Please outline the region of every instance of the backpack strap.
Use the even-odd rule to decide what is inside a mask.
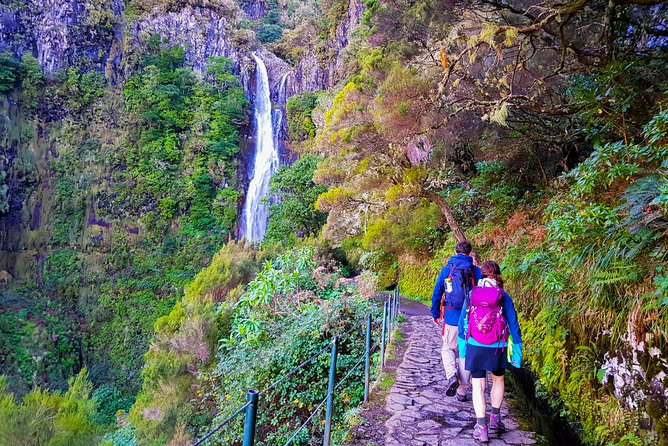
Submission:
[[[448,265],[452,265],[451,266],[450,272],[448,278],[449,278],[452,285],[453,287],[454,285],[454,283],[452,281],[453,274],[457,267],[455,264],[452,264],[448,263]],[[455,308],[451,305],[451,301],[447,308],[450,309]],[[444,302],[445,300],[445,292],[444,294]]]

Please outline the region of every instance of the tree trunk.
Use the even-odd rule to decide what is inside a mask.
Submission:
[[[426,191],[424,193],[425,198],[437,204],[440,210],[444,216],[448,225],[458,241],[467,240],[466,236],[460,228],[454,216],[451,208],[444,198],[434,192]],[[475,249],[471,253],[471,257],[472,257],[475,265],[479,265],[479,259]]]
[[[605,51],[604,56],[606,65],[614,62],[614,40],[615,36],[614,31],[614,23],[616,11],[616,7],[615,0],[608,0],[608,2],[603,20],[604,34],[604,45]]]

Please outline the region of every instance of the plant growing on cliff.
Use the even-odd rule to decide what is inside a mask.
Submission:
[[[312,178],[321,158],[310,155],[305,155],[289,166],[282,166],[270,180],[270,190],[274,203],[270,205],[269,211],[270,215],[265,240],[282,242],[291,245],[298,239],[318,234],[326,219],[326,214],[315,209],[315,203],[318,196],[326,190],[324,186],[314,184]]]
[[[80,445],[93,444],[99,437],[99,428],[93,421],[95,410],[95,403],[90,397],[92,387],[88,379],[88,372],[84,369],[75,377],[70,378],[67,392],[52,392],[36,389],[27,394],[20,403],[15,400],[13,394],[9,393],[4,378],[0,376],[0,417],[4,420],[0,424],[0,444],[43,445]]]

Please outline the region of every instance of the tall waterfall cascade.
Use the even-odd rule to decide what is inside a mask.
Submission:
[[[271,176],[275,173],[279,166],[279,155],[280,137],[284,123],[284,111],[278,107],[272,110],[271,94],[266,66],[262,60],[254,52],[252,56],[256,64],[256,86],[254,106],[255,126],[255,152],[252,173],[243,209],[240,230],[240,236],[251,242],[260,242],[264,237],[267,229],[268,219],[268,205],[261,200],[269,193],[269,184]],[[287,73],[281,80],[278,86],[277,97],[277,105],[285,104],[285,84],[287,77]]]

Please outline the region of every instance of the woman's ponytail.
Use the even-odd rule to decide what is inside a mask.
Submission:
[[[484,276],[495,280],[499,288],[503,288],[503,284],[504,282],[501,273],[500,266],[496,262],[492,261],[488,261],[483,264],[481,271]]]

